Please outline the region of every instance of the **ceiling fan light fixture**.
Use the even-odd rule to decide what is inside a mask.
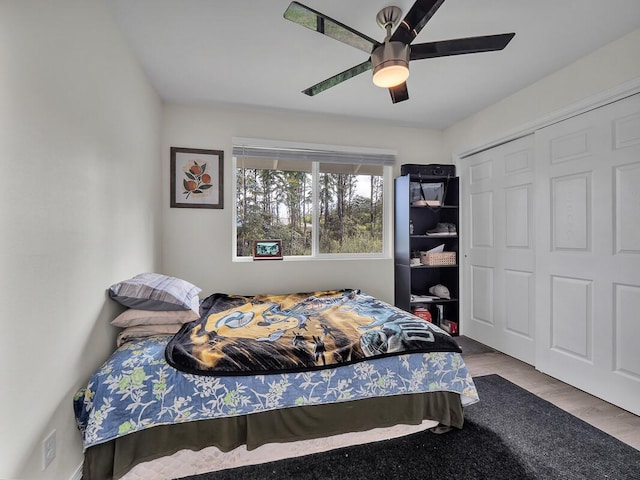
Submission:
[[[373,83],[377,86],[383,88],[392,88],[405,82],[409,76],[409,46],[401,42],[385,42],[373,51],[371,58],[373,69]]]
[[[383,67],[373,74],[373,83],[377,86],[383,88],[392,88],[405,82],[409,76],[409,70],[407,65],[388,65]]]

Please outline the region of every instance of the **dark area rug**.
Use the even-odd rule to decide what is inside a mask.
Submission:
[[[463,429],[439,435],[427,431],[396,439],[338,449],[329,452],[209,473],[184,478],[190,480],[227,480],[250,479],[294,480],[447,479],[465,480],[470,479],[504,480],[539,479],[600,479],[623,480],[640,479],[640,452],[497,375],[474,378],[482,401],[465,409],[466,422]]]

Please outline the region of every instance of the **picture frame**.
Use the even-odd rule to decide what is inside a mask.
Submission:
[[[282,245],[282,241],[271,239],[269,240],[255,240],[253,244],[253,260],[283,260]]]
[[[170,208],[200,208],[223,209],[223,192],[224,152],[220,150],[198,149],[192,148],[170,147]]]

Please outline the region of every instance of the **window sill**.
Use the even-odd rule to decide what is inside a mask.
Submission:
[[[303,261],[305,262],[328,261],[361,261],[365,260],[369,261],[373,260],[380,261],[388,261],[392,260],[392,256],[380,255],[367,255],[363,254],[359,255],[346,255],[334,255],[310,256],[286,256],[281,260],[256,260],[256,262],[276,262],[280,261],[289,262],[299,262]],[[254,262],[253,257],[238,257],[236,256],[232,258],[232,262],[237,263],[243,263]]]

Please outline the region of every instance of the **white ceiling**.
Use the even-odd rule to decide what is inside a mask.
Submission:
[[[388,92],[373,85],[368,71],[312,98],[302,94],[301,90],[366,60],[367,56],[361,51],[283,19],[289,0],[107,0],[128,42],[163,99],[168,102],[207,105],[243,105],[266,109],[341,115],[403,125],[445,128],[513,93],[640,26],[640,0],[447,0],[414,41],[418,43],[471,36],[516,32],[515,38],[503,51],[412,61],[408,83],[410,100],[392,105]],[[301,0],[304,4],[382,42],[385,33],[376,25],[375,16],[383,6],[398,5],[405,15],[415,0]]]

